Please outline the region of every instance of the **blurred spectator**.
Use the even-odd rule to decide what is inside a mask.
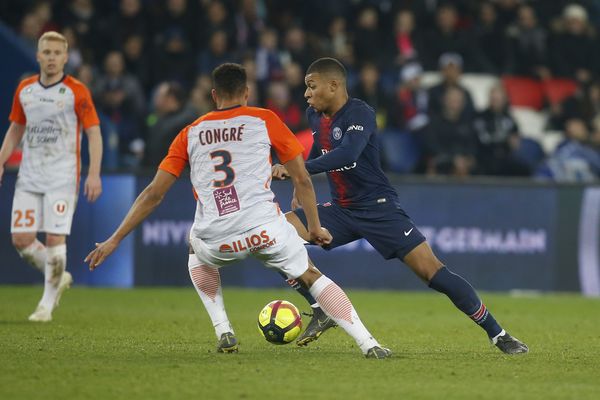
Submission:
[[[463,92],[465,103],[463,109],[465,117],[472,117],[475,112],[473,101],[471,96],[467,89],[460,84],[460,78],[462,73],[463,61],[462,57],[456,53],[445,53],[440,56],[439,63],[440,71],[442,75],[442,82],[434,86],[429,89],[429,110],[430,114],[439,114],[442,110],[442,106],[447,91],[451,88],[456,88]]]
[[[208,44],[208,48],[201,52],[198,58],[198,73],[203,74],[209,74],[219,65],[225,62],[234,62],[235,60],[228,51],[227,36],[226,32],[219,30],[212,33]]]
[[[136,34],[144,36],[149,33],[146,27],[149,19],[141,5],[141,0],[120,0],[118,13],[109,18],[104,22],[103,31],[103,36],[105,39],[104,47],[113,48],[118,48],[124,41],[129,36]]]
[[[186,100],[184,91],[181,85],[176,82],[164,82],[158,85],[153,100],[154,112],[147,117],[147,130],[142,165],[149,167],[156,167],[165,156],[170,145],[173,140],[182,129],[193,121],[199,116],[196,111],[191,107],[186,105]]]
[[[389,127],[396,128],[405,131],[415,132],[420,130],[429,123],[428,106],[428,102],[429,96],[427,90],[421,86],[422,67],[417,63],[411,63],[404,66],[401,72],[401,84],[396,91],[395,96],[389,109],[388,122]]]
[[[255,49],[259,44],[259,38],[260,34],[265,28],[263,20],[264,16],[260,17],[258,9],[258,5],[256,0],[240,0],[240,4],[237,5],[236,9],[236,13],[234,17],[236,36],[236,43],[239,50],[244,51],[250,49]]]
[[[505,29],[517,19],[518,10],[523,0],[495,0],[497,15],[498,22],[500,26],[503,31]]]
[[[268,91],[268,95],[266,101],[266,107],[276,113],[280,118],[293,132],[297,132],[305,127],[305,123],[303,121],[303,108],[300,104],[292,103],[290,93],[288,86],[282,81],[274,81],[269,84]]]
[[[546,162],[544,166],[538,170],[536,175],[539,177],[550,178],[557,181],[582,182],[587,182],[595,180],[600,177],[600,153],[593,148],[589,143],[590,137],[587,127],[583,120],[577,119],[572,119],[566,122],[565,139],[557,148],[553,154]]]
[[[152,88],[151,64],[150,57],[145,45],[145,40],[143,36],[135,34],[126,38],[122,46],[125,63],[127,71],[137,77],[146,94]]]
[[[170,27],[165,31],[157,34],[155,45],[155,55],[153,81],[177,81],[184,85],[188,85],[192,80],[194,76],[195,66],[192,60],[194,60],[191,41],[185,35],[182,29],[175,27]]]
[[[375,109],[376,115],[377,125],[379,129],[385,128],[387,116],[385,110],[389,103],[389,101],[384,92],[380,86],[380,76],[378,68],[374,63],[364,63],[360,70],[358,83],[353,92],[353,96],[364,101]]]
[[[136,147],[139,141],[134,141],[140,137],[140,126],[144,116],[145,101],[141,86],[137,78],[125,72],[123,54],[117,51],[112,51],[107,54],[104,64],[104,73],[98,77],[95,90],[98,108],[109,117],[119,133],[120,152],[126,163],[135,165],[137,159],[128,157],[132,154],[139,155],[141,149]]]
[[[21,37],[25,42],[31,51],[37,51],[37,44],[38,40],[42,33],[43,24],[36,14],[32,13],[28,13],[22,18],[20,26],[20,33]]]
[[[166,0],[161,7],[157,7],[155,11],[153,28],[156,42],[165,42],[165,35],[172,35],[172,31],[177,31],[191,51],[195,51],[196,45],[197,21],[189,5],[187,0]],[[206,43],[208,39],[200,41]],[[202,26],[206,26],[204,23]]]
[[[460,88],[450,87],[445,91],[441,114],[433,116],[423,135],[423,145],[426,157],[426,165],[427,173],[432,175],[441,174],[449,174],[462,177],[470,175],[476,166],[477,152],[477,135],[472,126],[471,120],[465,117],[464,111],[466,100],[464,93]]]
[[[598,65],[597,59],[598,47],[598,43],[593,36],[591,28],[588,23],[588,16],[585,8],[576,4],[571,4],[564,9],[562,22],[564,31],[556,35],[553,39],[551,49],[552,64],[554,74],[561,77],[566,77],[574,79],[581,83],[587,83],[592,79],[594,72]]]
[[[287,59],[285,63],[293,62],[299,64],[303,69],[307,68],[314,61],[315,57],[311,50],[309,48],[307,44],[305,32],[298,26],[292,26],[285,32],[284,45],[284,57]]]
[[[354,52],[357,61],[362,63],[367,62],[377,63],[385,60],[382,53],[381,49],[383,38],[379,26],[379,16],[376,9],[369,7],[359,12],[354,33]]]
[[[62,31],[62,35],[63,34],[67,40],[68,44],[68,60],[65,69],[66,73],[73,74],[83,63],[83,56],[81,51],[79,45],[76,35],[73,29],[69,27],[65,27]]]
[[[278,45],[278,37],[276,31],[270,29],[266,29],[261,33],[260,40],[260,44],[256,52],[256,77],[259,85],[265,85],[268,81],[281,79],[283,76],[283,68],[281,58],[281,54]]]
[[[550,110],[550,116],[548,122],[548,129],[564,131],[566,122],[571,119],[581,119],[589,123],[600,114],[600,82],[596,81],[591,84],[578,88],[574,95],[567,98],[561,103],[551,105]]]
[[[477,46],[477,54],[479,55],[478,64],[478,71],[494,74],[499,74],[503,72],[503,68],[506,62],[507,52],[506,37],[503,30],[498,23],[496,10],[494,6],[491,2],[487,1],[481,4],[479,11],[478,19],[474,29],[474,35]]]
[[[417,48],[421,46],[418,43],[417,33],[415,29],[415,25],[414,14],[409,10],[401,10],[396,15],[394,25],[394,30],[393,45],[395,56],[394,61],[397,66],[402,66],[409,62],[417,59],[418,55]]]
[[[509,74],[534,77],[542,79],[549,78],[551,74],[548,65],[548,56],[547,35],[546,30],[539,25],[535,11],[532,6],[524,5],[518,8],[518,18],[516,23],[508,28],[507,32],[509,48],[505,71]]]
[[[436,14],[436,23],[434,28],[425,33],[424,39],[422,43],[422,47],[419,51],[420,56],[426,70],[434,70],[442,54],[450,52],[457,53],[466,58],[466,64],[471,63],[470,56],[470,42],[466,33],[458,29],[458,14],[454,5],[450,3],[444,3],[438,7]],[[463,67],[461,60],[461,68]],[[371,47],[376,48],[376,46]]]
[[[296,63],[292,62],[287,64],[284,68],[285,80],[289,88],[291,100],[293,103],[298,104],[303,111],[307,105],[304,95],[305,90],[304,75],[304,70]]]
[[[97,63],[101,61],[101,55],[94,53],[98,51],[96,46],[98,41],[102,41],[99,32],[99,26],[95,13],[94,5],[92,0],[71,0],[68,4],[62,11],[62,15],[60,19],[61,25],[71,27],[75,32],[85,60]]]
[[[517,124],[509,113],[506,93],[501,85],[496,85],[490,91],[490,100],[488,109],[478,114],[474,121],[474,127],[477,134],[479,143],[478,158],[479,172],[488,175],[527,176],[530,172],[526,165],[513,156],[513,151],[518,148],[520,138]]]
[[[41,28],[42,33],[49,31],[59,31],[60,29],[59,25],[54,21],[51,2],[47,0],[43,0],[41,1],[37,1],[32,8],[31,13],[35,15],[38,19],[42,27]],[[69,40],[69,45],[71,43]]]
[[[350,40],[350,36],[347,30],[346,18],[340,16],[336,16],[331,21],[328,32],[329,37],[323,49],[325,54],[329,54],[333,57],[338,59],[346,65],[352,65],[354,62],[354,52]]]
[[[215,0],[211,0],[206,2],[205,1],[202,23],[200,29],[194,29],[200,32],[196,36],[195,40],[197,49],[200,50],[209,42],[211,37],[215,32],[220,31],[225,32],[228,44],[235,42],[235,26],[233,20],[229,17],[229,13],[223,1]]]
[[[211,75],[199,75],[196,80],[196,82],[190,94],[189,104],[195,111],[198,116],[200,116],[214,109],[214,105],[211,94],[212,86]]]

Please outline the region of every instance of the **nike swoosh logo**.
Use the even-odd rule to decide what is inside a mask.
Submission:
[[[404,230],[404,235],[407,236],[411,233],[414,228],[409,229],[411,230],[405,231]]]
[[[316,131],[312,131],[312,135],[314,136],[317,132]]]

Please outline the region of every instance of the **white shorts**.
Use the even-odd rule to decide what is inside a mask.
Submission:
[[[283,272],[291,279],[299,278],[308,268],[308,255],[302,239],[298,235],[294,227],[281,215],[278,219],[243,233],[230,236],[226,239],[212,242],[190,236],[190,243],[199,261],[204,264],[218,268],[241,260],[251,255],[262,261],[266,267],[278,269]]]
[[[40,193],[35,193],[16,189],[13,200],[11,222],[11,233],[39,232],[43,232],[60,235],[69,235],[71,228],[74,211],[76,206],[77,196],[73,193],[58,192]]]

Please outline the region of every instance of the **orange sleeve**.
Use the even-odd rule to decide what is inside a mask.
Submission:
[[[189,161],[188,150],[187,152],[188,142],[188,134],[189,126],[180,131],[180,132],[173,141],[169,148],[167,156],[163,159],[158,168],[172,174],[177,177],[179,177],[185,168]]]
[[[265,120],[269,137],[272,145],[281,163],[284,164],[297,156],[302,154],[304,150],[302,145],[291,131],[275,113],[270,111],[265,114]]]
[[[98,116],[89,90],[82,84],[72,87],[75,93],[75,112],[84,129],[100,124]]]
[[[21,82],[20,83],[15,91],[12,104],[12,108],[9,117],[9,121],[22,125],[26,125],[26,116],[22,107],[20,100],[20,95],[21,91],[26,85],[26,84],[30,83],[30,78]]]

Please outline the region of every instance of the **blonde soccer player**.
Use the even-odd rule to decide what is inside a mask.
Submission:
[[[83,192],[91,203],[102,193],[100,170],[102,151],[102,141],[98,117],[89,91],[81,82],[65,74],[64,67],[68,58],[68,43],[64,36],[56,32],[45,32],[38,41],[37,60],[40,66],[39,74],[23,80],[16,89],[9,119],[11,123],[0,150],[0,185],[6,160],[19,144],[23,142],[23,157],[18,174],[13,201],[11,223],[12,242],[21,257],[44,274],[44,293],[36,309],[29,317],[30,321],[49,322],[63,292],[72,284],[72,275],[66,271],[67,252],[66,236],[70,234],[71,226],[78,196],[80,179],[80,146],[82,129],[87,134],[89,143],[90,165]],[[45,245],[37,239],[37,232],[46,232]]]

